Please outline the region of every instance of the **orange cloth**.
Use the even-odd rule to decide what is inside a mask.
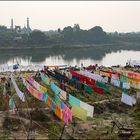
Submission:
[[[64,113],[66,113],[62,110],[61,114],[63,115],[61,116],[63,123],[64,121]]]
[[[60,107],[57,105],[56,106],[56,112],[55,113],[58,117],[58,118],[62,119],[62,118],[61,115],[62,117],[61,113],[62,115],[61,111],[62,112]]]
[[[47,102],[47,106],[50,107],[51,105],[52,100],[48,95]]]

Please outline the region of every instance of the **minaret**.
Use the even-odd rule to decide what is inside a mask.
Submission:
[[[27,29],[29,29],[30,28],[29,23],[29,18],[27,16]]]
[[[11,19],[11,24],[10,29],[13,30],[13,19]]]
[[[29,18],[27,16],[27,30],[26,28],[27,32],[28,36],[31,32],[31,29],[29,23]]]

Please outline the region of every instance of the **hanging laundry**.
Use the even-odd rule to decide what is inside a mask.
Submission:
[[[75,97],[70,94],[69,95],[69,102],[71,106],[76,105],[76,106],[80,106],[80,100],[79,99]]]
[[[49,107],[56,115],[57,117],[59,113],[58,112],[60,111],[57,107],[57,114],[56,111],[56,107],[58,104],[59,108],[61,107],[61,112],[62,112],[61,116],[59,116],[60,119],[66,123],[64,124],[67,124],[72,121],[72,113],[68,107],[63,103],[62,102],[57,95],[58,94],[55,94],[54,99],[53,101],[46,93],[38,91],[35,89],[26,81],[26,87],[31,94],[36,98],[40,100],[45,102],[48,108]],[[53,84],[52,88],[56,87],[54,85]]]
[[[93,91],[92,87],[85,84],[84,85],[84,91],[91,94],[93,93]]]
[[[59,94],[61,90],[55,83],[51,81],[51,88],[55,93],[57,96]]]
[[[100,82],[104,83],[108,83],[108,82],[110,78],[111,77],[103,77],[102,81]]]
[[[126,88],[124,88],[122,89],[123,93],[126,93]]]
[[[15,103],[13,97],[10,97],[9,104],[9,105],[14,113],[15,110]]]
[[[122,82],[126,82],[126,76],[124,75],[120,75],[120,81]]]
[[[115,86],[120,87],[120,81],[115,79],[111,78],[111,84],[113,84]]]
[[[84,109],[78,106],[74,105],[72,107],[72,112],[73,116],[74,116],[83,120],[84,121],[86,121],[87,117],[87,111]]]
[[[130,83],[128,83],[124,82],[123,84],[123,88],[130,89]]]
[[[90,105],[89,105],[86,103],[82,101],[80,101],[80,107],[86,110],[87,112],[87,116],[92,117],[93,117],[94,109],[94,107]]]
[[[43,101],[46,103],[48,95],[45,93],[43,93]]]
[[[43,92],[47,92],[47,89],[34,80],[32,77],[30,77],[26,79],[31,83],[29,84],[31,84],[39,91]]]
[[[130,96],[125,93],[122,93],[122,95],[121,102],[122,102],[128,105],[132,106],[134,103],[134,99]]]
[[[51,108],[54,113],[56,110],[56,103],[52,100],[51,104]]]
[[[109,90],[109,86],[105,85],[105,84],[98,81],[96,81],[96,86],[101,88],[105,90],[107,93]]]
[[[124,82],[120,81],[120,88],[123,88],[123,83]]]
[[[60,101],[60,107],[62,110],[66,110],[64,109],[66,108],[64,102]]]
[[[99,81],[101,82],[103,78],[101,75],[88,72],[89,71],[84,71],[80,70],[80,74],[81,74],[90,78],[94,80]]]
[[[67,98],[67,94],[64,90],[60,90],[60,92],[59,96],[62,100],[66,100]]]
[[[52,99],[48,96],[47,101],[46,103],[48,107],[52,107],[51,106]]]
[[[93,91],[94,91],[100,94],[104,94],[104,90],[102,88],[95,86],[93,86]]]
[[[111,78],[112,76],[112,79],[119,80],[119,75],[117,74],[112,74]]]
[[[43,82],[47,85],[50,85],[51,80],[50,79],[48,76],[44,76],[46,75],[41,73],[41,78]]]
[[[9,96],[7,95],[5,95],[5,101],[8,102],[9,100]]]
[[[24,93],[20,91],[14,79],[12,73],[11,76],[10,75],[12,83],[15,89],[17,94],[22,101],[23,102],[25,102],[25,98]]]
[[[111,77],[111,74],[107,72],[104,71],[100,71],[100,75],[108,77]]]
[[[62,111],[60,107],[58,106],[60,105],[56,105],[56,108],[55,113],[58,118],[62,119]]]

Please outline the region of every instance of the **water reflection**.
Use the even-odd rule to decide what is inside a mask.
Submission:
[[[19,50],[5,50],[0,52],[0,65],[8,63],[10,65],[17,63],[22,64],[20,65],[39,64],[53,65],[64,64],[75,65],[79,65],[82,63],[87,66],[88,65],[98,63],[99,65],[103,65],[108,66],[120,64],[125,65],[126,61],[131,58],[131,59],[135,59],[139,60],[140,52],[138,51],[120,51],[112,52],[108,49],[109,50],[102,48],[103,49],[91,48],[80,48],[74,49],[70,48],[72,49],[39,49]]]

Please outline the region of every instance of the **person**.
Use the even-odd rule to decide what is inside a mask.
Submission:
[[[83,63],[81,63],[81,70],[83,70]]]

